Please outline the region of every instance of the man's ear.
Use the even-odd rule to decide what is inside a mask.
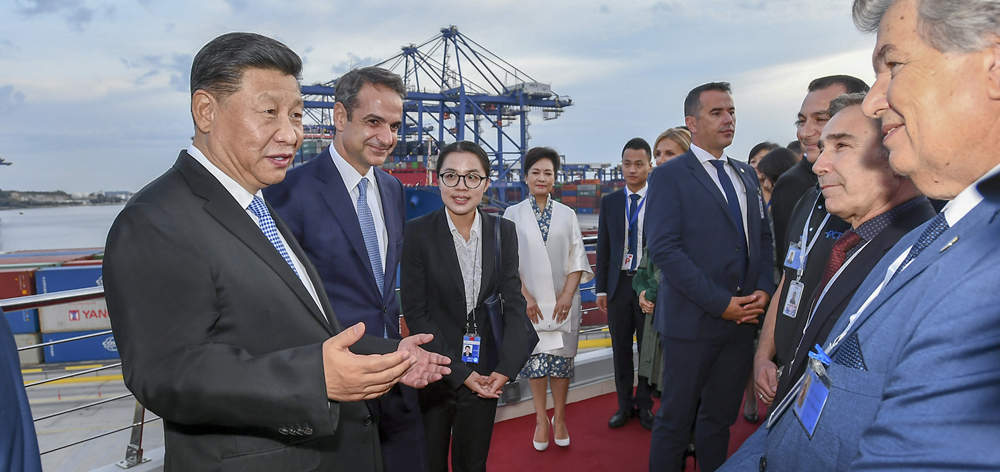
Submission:
[[[345,107],[342,102],[336,102],[334,106],[333,113],[333,119],[335,127],[338,132],[342,132],[345,128],[348,120],[347,111]]]
[[[685,124],[691,133],[694,134],[697,130],[697,118],[690,116],[685,116],[684,121],[685,119]]]
[[[214,122],[214,118],[218,111],[219,104],[213,95],[204,90],[198,90],[192,95],[191,110],[197,130],[203,134],[208,134]]]
[[[986,49],[985,60],[988,73],[988,82],[987,86],[988,96],[994,100],[1000,100],[1000,36],[993,36],[990,40],[989,45]]]

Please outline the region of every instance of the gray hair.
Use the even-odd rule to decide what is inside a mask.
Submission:
[[[990,35],[1000,34],[1000,0],[916,0],[918,13],[918,31],[922,39],[937,50],[944,52],[968,53],[981,50],[988,46]],[[853,7],[853,16],[856,26],[863,32],[876,32],[885,12],[899,0],[855,0]]]
[[[861,106],[866,96],[866,93],[849,93],[847,94],[842,94],[831,101],[828,110],[828,115],[832,117],[846,108],[852,106]]]
[[[367,84],[375,87],[384,88],[397,93],[402,99],[406,99],[406,88],[400,76],[386,69],[374,66],[355,68],[336,80],[335,88],[335,101],[343,104],[347,113],[347,117],[350,121],[354,110],[358,105],[358,95],[363,86]]]

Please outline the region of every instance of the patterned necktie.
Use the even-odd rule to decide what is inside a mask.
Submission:
[[[728,173],[725,171],[724,162],[720,159],[709,161],[716,167],[719,180],[723,188],[725,195],[733,221],[744,241],[746,240],[746,236],[743,225],[743,218],[739,202],[735,188]]]
[[[637,250],[638,240],[638,203],[641,197],[637,194],[630,194],[628,226],[628,241],[629,253],[632,257],[629,267],[629,273],[635,271],[637,264],[638,254]]]
[[[944,212],[940,212],[930,224],[929,224],[913,246],[901,265],[897,269],[890,279],[890,282],[912,261],[935,240],[949,228]]]
[[[831,250],[820,284],[816,288],[814,294],[814,298],[819,295],[837,272],[843,265],[847,258],[847,254],[863,240],[852,228],[843,234],[834,245]]]
[[[280,237],[275,224],[263,200],[258,196],[254,196],[252,201],[247,208],[256,215],[258,219],[258,225],[267,238],[288,264],[298,277],[299,275]]]
[[[372,213],[367,201],[367,196],[368,178],[362,178],[357,186],[359,193],[357,204],[357,213],[369,259],[372,267],[374,277],[376,281],[380,294],[384,295],[384,275],[379,247],[378,237]]]

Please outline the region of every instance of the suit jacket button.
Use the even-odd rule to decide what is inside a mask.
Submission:
[[[766,471],[767,465],[767,463],[766,456],[762,456],[759,461],[759,471],[762,472]]]
[[[278,432],[283,435],[288,435],[289,433],[288,429],[284,426],[283,425],[278,428]]]
[[[370,426],[373,422],[373,419],[371,415],[368,415],[365,419],[365,424],[366,426]]]
[[[383,313],[386,313],[387,311],[387,307],[385,306],[383,306]]]

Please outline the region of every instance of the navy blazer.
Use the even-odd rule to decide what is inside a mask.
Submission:
[[[826,369],[833,383],[812,439],[808,437],[793,412],[786,411],[770,431],[760,428],[720,470],[758,470],[758,464],[766,461],[768,470],[995,470],[1000,461],[996,440],[1000,435],[1000,355],[1000,293],[997,289],[1000,267],[1000,203],[987,198],[936,239],[897,276],[890,281],[858,317],[845,338],[856,335],[864,368],[857,369],[837,363],[837,353],[842,343],[828,351],[835,362]],[[911,248],[928,224],[922,225],[903,237],[867,277],[843,314],[855,314],[885,278],[892,263]],[[828,343],[845,330],[850,316],[842,316],[831,332]]]
[[[742,180],[746,191],[748,244],[733,221],[725,197],[696,156],[690,151],[659,166],[651,173],[647,206],[645,234],[650,257],[663,274],[656,303],[654,325],[663,336],[681,339],[714,339],[738,329],[753,333],[753,325],[740,325],[720,318],[734,295],[750,295],[757,289],[773,295],[774,287],[772,235],[756,173],[748,164],[730,159]],[[749,259],[745,274],[740,272],[744,264],[744,251],[748,251]],[[746,287],[740,287],[741,280],[745,280]]]
[[[595,293],[606,293],[609,300],[614,296],[621,270],[626,236],[625,220],[626,202],[626,191],[622,189],[604,196],[601,201],[599,217],[598,238],[596,248],[595,283]]]
[[[378,168],[373,169],[380,194],[388,241],[384,267],[384,294],[379,294],[353,201],[333,160],[329,147],[313,159],[287,172],[284,181],[263,189],[264,196],[290,229],[319,273],[330,301],[337,311],[338,320],[345,326],[351,326],[360,321],[365,323],[367,335],[382,336],[384,327],[390,338],[399,339],[399,307],[395,292],[396,282],[396,268],[401,256],[403,229],[405,222],[405,205],[402,185],[399,180]]]

